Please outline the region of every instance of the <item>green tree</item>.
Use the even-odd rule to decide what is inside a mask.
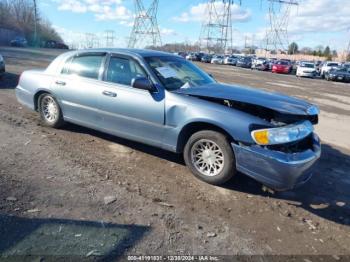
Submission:
[[[336,50],[332,50],[332,57],[337,57],[338,55],[337,51]]]
[[[323,55],[326,57],[330,57],[331,55],[331,51],[329,46],[325,46],[327,47],[324,49]]]
[[[298,53],[298,47],[297,43],[293,42],[289,45],[288,50],[288,54],[294,54]]]

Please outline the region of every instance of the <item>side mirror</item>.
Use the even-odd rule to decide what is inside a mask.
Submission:
[[[145,77],[137,77],[132,79],[131,86],[138,89],[146,90],[152,92],[156,91],[156,89],[149,79]]]

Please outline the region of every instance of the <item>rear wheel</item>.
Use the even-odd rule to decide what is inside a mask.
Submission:
[[[233,177],[236,173],[235,160],[234,154],[227,138],[222,134],[215,131],[206,130],[204,131],[200,131],[192,135],[189,139],[184,150],[184,159],[188,167],[196,177],[210,184],[219,185],[224,183]]]
[[[41,95],[40,95],[38,100],[39,110],[40,115],[43,122],[46,126],[52,127],[54,128],[58,128],[64,125],[64,122],[62,112],[58,103],[54,97],[51,94],[45,93]]]

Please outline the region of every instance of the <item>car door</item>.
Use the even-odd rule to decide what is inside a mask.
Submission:
[[[81,53],[67,60],[62,70],[53,83],[53,89],[61,105],[64,117],[66,120],[93,127],[99,126],[102,119],[98,112],[98,98],[101,93],[100,81],[102,74],[106,56],[106,53],[96,53],[89,52],[85,53]]]
[[[147,71],[143,68],[137,60],[131,57],[122,55],[110,55],[106,65],[103,81],[103,90],[100,95],[99,104],[103,117],[103,128],[117,135],[134,140],[154,145],[161,145],[161,138],[163,134],[165,126],[164,124],[165,120],[164,113],[165,108],[164,101],[164,90],[159,90],[156,92],[150,92],[146,90],[136,89],[131,86],[132,79],[138,77],[148,77]]]

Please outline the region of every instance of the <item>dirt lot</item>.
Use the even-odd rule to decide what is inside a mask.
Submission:
[[[17,103],[14,92],[19,74],[24,70],[46,66],[58,53],[0,48],[0,52],[5,58],[8,72],[0,83],[0,255],[29,255],[42,257],[61,256],[94,258],[98,256],[113,260],[124,254],[149,254],[264,255],[330,255],[331,260],[338,261],[341,255],[350,255],[350,138],[350,85],[309,79],[298,79],[294,76],[277,75],[266,72],[257,72],[226,66],[199,64],[222,82],[245,85],[285,93],[306,99],[319,105],[322,111],[317,131],[323,141],[323,154],[316,173],[309,183],[294,191],[269,194],[262,192],[260,184],[242,175],[237,176],[223,187],[215,187],[201,182],[194,178],[186,168],[181,156],[69,124],[59,131],[41,126],[38,115],[26,109]]]

